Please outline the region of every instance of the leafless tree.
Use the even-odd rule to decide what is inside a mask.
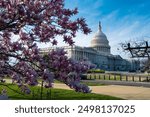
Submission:
[[[146,71],[150,72],[150,46],[148,41],[144,41],[145,40],[141,41],[133,41],[129,42],[121,43],[121,46],[124,52],[129,52],[132,58],[140,58],[142,67],[142,71]]]

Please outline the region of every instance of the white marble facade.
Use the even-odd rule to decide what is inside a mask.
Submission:
[[[60,48],[64,48],[65,52],[66,50],[68,54],[67,55],[68,57],[78,61],[86,58],[87,59],[91,62],[97,66],[97,68],[98,68],[109,71],[135,71],[139,70],[140,66],[140,65],[139,61],[133,60],[128,60],[124,59],[120,56],[119,55],[115,55],[111,54],[110,50],[111,48],[109,44],[109,42],[106,36],[102,31],[101,24],[99,24],[99,28],[98,31],[93,38],[91,42],[91,46],[89,47],[71,46],[65,46]],[[43,53],[47,53],[47,52],[52,50],[53,49],[57,49],[53,47],[49,47],[51,48],[47,48],[41,49],[42,54]]]

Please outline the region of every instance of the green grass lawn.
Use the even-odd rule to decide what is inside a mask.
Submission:
[[[106,86],[106,84],[104,84],[97,82],[90,82],[90,79],[89,82],[83,80],[83,81],[80,82],[83,84],[85,84],[89,86]]]
[[[119,98],[105,95],[90,93],[87,94],[83,93],[76,92],[72,90],[56,89],[55,88],[49,89],[43,88],[43,92],[42,99],[45,100],[118,100],[122,98]],[[40,93],[41,91],[39,86],[31,87],[30,88],[32,92],[33,93],[26,95],[28,94],[25,94],[21,93],[19,88],[18,87],[18,86],[11,84],[6,84],[6,86],[3,86],[0,82],[0,93],[2,89],[6,89],[7,91],[7,93],[9,97],[9,99],[16,100],[40,100],[41,98],[41,93]],[[13,89],[15,90],[10,90]],[[10,89],[8,88],[12,88]]]
[[[84,80],[80,82],[83,84],[85,84],[89,86],[104,86],[106,84],[102,84],[95,82],[84,82]],[[57,80],[54,80],[54,83],[63,83]]]

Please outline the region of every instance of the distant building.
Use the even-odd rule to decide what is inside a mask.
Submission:
[[[99,27],[98,31],[93,38],[91,42],[91,46],[89,47],[72,46],[65,46],[60,48],[64,48],[65,52],[66,50],[68,54],[67,55],[68,57],[78,61],[86,58],[87,59],[92,63],[96,65],[97,67],[98,68],[109,71],[134,71],[139,70],[140,66],[140,65],[139,61],[134,60],[130,60],[124,59],[119,55],[115,55],[111,54],[110,50],[111,48],[109,44],[109,42],[106,36],[102,31],[101,23],[100,25],[99,23]],[[47,52],[52,50],[53,49],[57,49],[53,47],[51,47],[42,49],[41,50],[42,53],[47,53]]]

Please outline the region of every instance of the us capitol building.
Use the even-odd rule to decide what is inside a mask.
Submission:
[[[134,71],[139,70],[140,66],[140,65],[139,61],[135,60],[130,60],[124,59],[119,55],[115,55],[111,54],[109,42],[106,35],[102,32],[102,28],[100,23],[98,31],[93,38],[91,42],[91,46],[89,47],[72,46],[54,47],[45,48],[41,49],[41,53],[47,53],[53,49],[60,48],[64,48],[65,52],[66,50],[68,54],[67,55],[68,57],[78,61],[84,59],[86,59],[97,66],[97,68],[98,68],[109,71]]]

